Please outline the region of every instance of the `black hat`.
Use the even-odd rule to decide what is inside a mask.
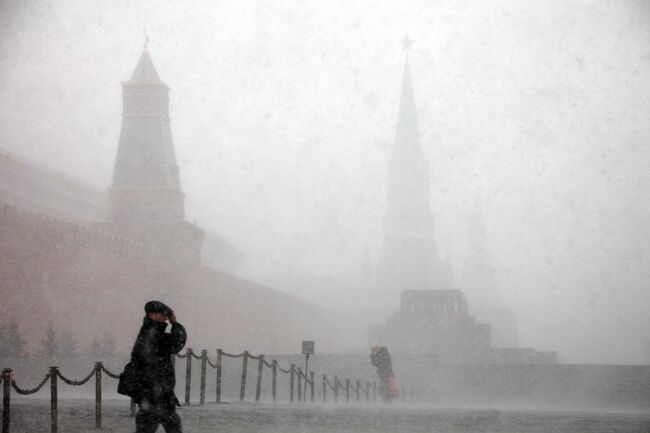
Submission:
[[[159,301],[153,300],[145,303],[144,309],[146,314],[153,313],[159,313],[170,316],[172,311],[167,305]]]

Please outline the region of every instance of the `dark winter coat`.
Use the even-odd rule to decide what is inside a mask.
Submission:
[[[378,351],[372,351],[370,356],[371,362],[377,369],[377,373],[380,379],[385,381],[394,375],[392,367],[391,357],[389,353],[387,348],[382,346]]]
[[[137,404],[145,397],[150,403],[174,404],[178,401],[174,393],[175,381],[175,372],[172,360],[172,355],[178,353],[184,346],[187,338],[185,329],[179,322],[172,323],[171,333],[165,333],[167,323],[154,321],[149,318],[145,317],[132,351],[131,361],[136,367],[138,395],[134,398]]]

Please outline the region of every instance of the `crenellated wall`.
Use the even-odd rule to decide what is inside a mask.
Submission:
[[[362,324],[285,293],[237,277],[200,266],[198,259],[192,264],[176,259],[175,254],[162,254],[152,246],[110,233],[108,225],[81,226],[0,203],[0,274],[2,278],[2,301],[0,305],[0,328],[15,320],[28,344],[27,351],[36,352],[50,322],[61,332],[70,332],[81,347],[88,347],[92,341],[106,335],[114,337],[119,349],[129,351],[144,315],[142,307],[148,299],[162,299],[176,310],[180,321],[187,327],[191,343],[205,347],[254,348],[271,351],[287,351],[298,350],[301,339],[316,339],[329,350],[338,350],[360,346],[364,339]]]
[[[119,331],[124,324],[132,322],[129,315],[135,313],[130,304],[134,298],[141,300],[154,291],[156,265],[147,246],[106,232],[11,207],[3,203],[0,207],[0,267],[3,301],[0,305],[0,326],[13,321],[17,322],[30,350],[36,350],[50,322],[59,330],[71,332],[81,345],[105,333],[113,334],[119,343],[127,343]]]

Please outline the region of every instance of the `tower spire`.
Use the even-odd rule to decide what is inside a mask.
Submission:
[[[407,34],[404,39],[401,40],[402,46],[402,48],[405,52],[405,57],[407,62],[408,62],[409,56],[409,52],[410,52],[415,41],[409,38],[408,34]]]
[[[167,298],[182,300],[187,289],[192,288],[198,272],[204,233],[200,228],[186,221],[184,215],[184,196],[179,179],[179,168],[176,161],[169,116],[169,87],[160,80],[148,51],[145,38],[145,45],[132,78],[122,83],[122,121],[111,187],[109,191],[109,215],[105,227],[120,234],[149,246],[154,267],[149,278],[159,294]]]
[[[163,84],[158,74],[148,50],[148,37],[146,37],[143,51],[138,62],[131,78],[129,82],[155,82]]]
[[[451,285],[451,273],[449,268],[442,263],[435,240],[434,219],[430,204],[430,180],[428,164],[422,150],[418,119],[408,54],[412,47],[413,41],[407,36],[402,41],[403,48],[406,52],[393,150],[388,166],[388,183],[387,206],[384,222],[384,242],[377,282],[382,285],[383,294],[395,298],[405,289],[448,289]]]
[[[117,155],[114,168],[111,192],[111,219],[115,221],[143,223],[152,219],[171,220],[184,220],[184,195],[181,189],[170,125],[169,110],[169,88],[159,77],[147,48],[145,38],[145,46],[131,79],[122,83],[123,91],[123,116]]]
[[[429,186],[430,182],[427,163],[422,150],[419,124],[409,61],[405,59],[401,88],[393,152],[390,162],[389,173],[389,213],[406,214],[412,218],[417,214],[423,215],[430,212]],[[411,49],[413,41],[407,37],[402,42],[404,49],[407,53]]]

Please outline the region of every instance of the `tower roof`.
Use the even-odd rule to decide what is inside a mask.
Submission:
[[[122,123],[112,182],[112,215],[113,220],[124,219],[150,218],[153,214],[170,220],[183,219],[183,196],[179,176],[179,168],[176,161],[170,124],[169,111],[168,87],[160,80],[149,54],[145,47],[130,81],[123,82],[123,104]]]
[[[135,82],[161,82],[160,78],[153,63],[151,56],[149,54],[147,49],[145,48],[139,60],[135,70],[132,76],[130,81]]]
[[[395,153],[401,153],[412,158],[423,159],[420,141],[420,134],[415,101],[409,62],[408,59],[405,63],[403,75],[399,110],[396,130]]]
[[[380,269],[384,269],[378,276],[378,283],[388,291],[393,291],[397,288],[405,289],[444,288],[452,287],[451,269],[441,261],[435,239],[435,222],[430,203],[429,167],[422,148],[410,66],[407,57],[403,74],[393,151],[389,161],[387,205],[384,223],[385,237]],[[413,42],[407,37],[403,42],[407,54]]]
[[[393,150],[389,164],[389,182],[388,213],[401,215],[399,219],[419,220],[428,218],[430,214],[429,185],[429,178],[428,165],[422,149],[419,125],[409,62],[407,58],[404,66]]]

